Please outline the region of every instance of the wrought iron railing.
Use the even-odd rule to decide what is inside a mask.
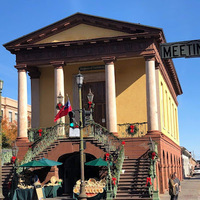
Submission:
[[[148,153],[150,160],[151,160],[149,172],[149,175],[151,179],[152,183],[149,187],[149,195],[154,197],[153,198],[153,199],[158,200],[159,200],[159,194],[158,185],[158,181],[156,171],[156,164],[158,157],[158,149],[157,144],[154,140],[153,142],[150,136],[149,140],[150,139],[149,145],[150,149]],[[156,181],[156,187],[154,184],[154,178]]]
[[[119,137],[143,137],[147,132],[147,122],[140,122],[135,123],[128,123],[118,124],[118,133]]]
[[[42,140],[45,136],[51,134],[53,131],[53,134],[60,137],[63,136],[67,136],[68,138],[69,128],[69,124],[61,123],[60,123],[56,125],[51,127],[41,128],[29,129],[28,132],[28,138],[30,142],[37,143],[37,141],[38,141]]]
[[[67,127],[68,129],[69,125],[67,124],[59,123],[61,124],[58,124],[53,127],[42,129],[43,130],[43,134],[42,134],[38,137],[33,134],[37,134],[39,129],[35,129],[35,131],[29,132],[29,136],[31,140],[32,137],[32,141],[34,141],[34,142],[29,149],[26,154],[24,158],[20,163],[20,165],[30,161],[44,150],[54,142],[65,132],[65,128]],[[23,170],[20,168],[19,168],[17,169],[17,173],[19,173]],[[30,136],[31,134],[31,137]]]
[[[121,146],[122,140],[114,135],[114,134],[110,132],[104,127],[97,123],[93,122],[92,121],[91,126],[92,133],[91,136],[92,136],[96,139],[103,144],[105,148],[106,146],[107,152],[119,152]]]
[[[10,163],[11,162],[12,154],[12,149],[3,149],[2,152],[2,165],[5,163]]]
[[[124,147],[124,145],[122,145],[121,149],[118,156],[117,161],[115,165],[114,176],[116,179],[116,183],[113,188],[113,197],[115,198],[117,194],[117,190],[119,181],[120,180],[120,176],[122,169],[123,164],[125,156]]]

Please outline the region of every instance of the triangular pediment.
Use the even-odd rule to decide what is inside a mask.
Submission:
[[[90,15],[79,13],[75,14],[43,28],[22,37],[5,44],[3,45],[8,49],[10,47],[14,47],[23,45],[36,44],[41,44],[55,42],[60,41],[58,42],[77,40],[84,40],[98,38],[106,38],[111,37],[122,36],[132,34],[145,34],[147,35],[152,33],[158,35],[162,33],[162,29],[143,25],[139,24],[120,21]]]
[[[78,25],[73,27],[69,29],[63,31],[57,34],[53,35],[38,42],[36,44],[50,43],[59,42],[69,41],[84,40],[94,39],[99,38],[112,37],[128,35],[128,33],[117,31],[109,29],[103,28],[98,27],[85,24],[80,24]]]

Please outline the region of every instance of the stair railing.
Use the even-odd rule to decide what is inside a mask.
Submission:
[[[118,184],[119,184],[120,176],[122,169],[123,164],[125,156],[124,147],[124,146],[123,144],[119,153],[119,155],[117,159],[117,161],[115,165],[116,168],[114,172],[114,175],[116,179],[116,183],[113,188],[113,197],[115,198],[117,194]]]
[[[91,124],[93,130],[93,134],[92,136],[100,142],[104,144],[104,147],[107,148],[109,152],[107,153],[115,152],[119,152],[122,141],[122,140],[117,137],[112,133],[110,132],[104,127],[97,123],[93,122]]]
[[[12,154],[12,149],[3,149],[2,152],[2,165],[4,165],[4,163],[10,163],[11,162]]]
[[[61,123],[51,127],[44,130],[46,130],[44,134],[33,143],[27,152],[24,158],[20,163],[20,165],[21,165],[30,161],[44,150],[59,138],[60,134],[59,133],[63,131],[64,126],[68,127],[69,125],[67,124]],[[18,168],[17,171],[17,173],[20,173],[22,170],[22,168]],[[36,134],[38,132],[37,130]]]
[[[156,173],[156,165],[158,157],[158,151],[157,144],[154,140],[153,142],[150,136],[149,140],[150,140],[149,144],[150,150],[148,154],[150,159],[151,159],[149,174],[150,177],[152,181],[152,183],[149,188],[149,192],[150,196],[153,196],[153,200],[159,200],[159,194],[158,185],[158,181]],[[156,182],[156,187],[155,189],[155,184],[154,179]]]
[[[105,127],[101,126],[101,125],[94,122],[91,122],[92,130],[93,130],[91,135],[89,136],[92,136],[101,143],[104,144],[105,149],[106,147],[107,154],[108,152],[111,156],[112,166],[110,162],[108,162],[108,175],[107,180],[106,199],[109,200],[110,200],[116,197],[118,184],[122,167],[124,159],[124,145],[122,145],[122,140],[117,137],[112,133],[108,131]],[[113,182],[112,178],[115,178],[116,180],[115,184],[113,184]]]

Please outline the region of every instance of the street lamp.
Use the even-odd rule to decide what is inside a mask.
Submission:
[[[2,129],[1,125],[2,119],[3,115],[2,117],[1,106],[1,97],[3,86],[3,82],[4,81],[0,80],[0,199],[4,199],[3,193],[2,190]]]
[[[90,120],[93,120],[92,113],[92,111],[94,107],[93,101],[94,95],[91,91],[91,88],[89,88],[89,92],[87,96],[88,100],[88,106],[90,110]]]
[[[93,103],[94,94],[91,92],[91,88],[89,88],[89,92],[87,96],[89,102]]]
[[[56,109],[61,110],[61,109],[63,105],[63,98],[65,98],[61,95],[61,91],[57,97],[58,102],[56,106]]]
[[[16,142],[15,140],[14,146],[12,148],[12,155],[16,157],[17,157],[18,149],[19,149],[16,144]]]
[[[80,117],[79,115],[80,119],[80,158],[81,174],[81,181],[80,190],[79,199],[87,200],[86,191],[85,193],[85,188],[84,171],[84,147],[83,138],[82,121],[82,105],[81,90],[83,83],[84,78],[82,74],[80,74],[80,71],[78,75],[76,75],[76,81],[78,86],[79,94],[79,105],[80,113],[79,111]]]

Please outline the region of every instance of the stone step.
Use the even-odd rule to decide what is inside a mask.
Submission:
[[[140,163],[126,162],[128,163],[123,163],[123,166],[138,166],[139,165],[141,167],[145,167],[150,165],[151,164],[146,162],[144,163]]]
[[[121,199],[125,200],[126,199],[135,199],[142,200],[140,199],[147,200],[151,200],[152,198],[148,196],[150,195],[143,194],[145,195],[136,194],[126,193],[124,194],[119,194],[118,196],[118,193],[115,199],[119,199],[117,200]]]
[[[125,169],[125,170],[124,174],[120,174],[122,175],[126,174],[124,175],[134,175],[132,176],[137,175],[146,175],[150,172],[148,171],[140,171],[128,169]]]
[[[125,157],[124,161],[125,163],[128,162],[134,162],[138,163],[149,162],[150,164],[150,160],[148,159],[126,159]]]
[[[138,181],[142,182],[146,182],[146,177],[140,178],[126,177],[121,177],[119,181],[120,182],[124,182],[128,181],[129,182],[134,182],[132,181],[136,182]]]
[[[125,182],[123,183],[119,182],[118,187],[120,189],[124,189],[125,188],[130,189],[134,187],[135,188],[142,188],[146,187],[145,184],[147,183],[143,182],[135,182],[137,183],[129,182]],[[138,187],[139,186],[141,187]]]
[[[131,196],[123,197],[118,197],[118,196],[114,199],[117,200],[130,200],[128,199],[133,200],[133,199],[136,200],[152,200],[152,198],[144,197],[131,197],[133,196],[129,197]]]

